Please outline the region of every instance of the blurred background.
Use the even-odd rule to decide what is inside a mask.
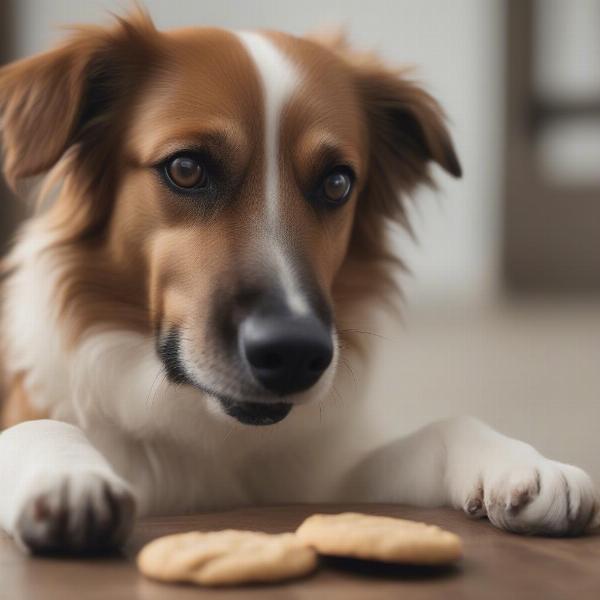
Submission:
[[[532,443],[551,457],[584,466],[600,483],[600,0],[301,0],[144,0],[159,27],[214,25],[238,28],[267,27],[301,34],[322,25],[343,24],[356,45],[377,50],[392,63],[416,65],[418,77],[445,108],[466,176],[457,182],[437,171],[438,191],[421,189],[410,206],[418,243],[399,230],[394,240],[413,273],[400,275],[406,298],[401,320],[382,317],[376,328],[376,367],[369,377],[372,410],[384,411],[389,435],[410,430],[434,419],[466,412],[477,416],[504,432]],[[107,10],[123,11],[130,3],[107,0],[0,0],[0,61],[7,61],[43,50],[61,37],[62,24],[108,21]],[[0,243],[5,244],[24,210],[0,189]]]

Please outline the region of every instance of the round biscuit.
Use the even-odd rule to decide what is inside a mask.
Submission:
[[[272,535],[260,532],[229,530],[210,532],[192,532],[167,536],[152,541],[141,550],[137,558],[137,564],[140,571],[149,578],[166,582],[186,582],[209,586],[239,585],[244,583],[273,582],[303,576],[314,570],[317,564],[317,556],[314,550],[304,544],[292,533]]]
[[[321,554],[325,555],[417,565],[440,565],[452,563],[462,556],[462,543],[458,536],[433,525],[389,517],[368,515],[356,513],[343,513],[335,515],[316,514],[308,518],[301,524],[296,533],[301,540],[314,548]]]

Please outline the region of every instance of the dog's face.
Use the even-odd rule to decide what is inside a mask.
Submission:
[[[160,35],[144,18],[122,23],[118,30],[87,32],[59,50],[0,73],[6,91],[0,97],[5,122],[6,170],[12,180],[48,169],[69,149],[67,176],[72,185],[58,202],[68,242],[97,255],[105,273],[85,278],[107,302],[124,295],[156,337],[157,351],[171,380],[203,389],[229,415],[247,424],[272,424],[284,418],[295,404],[326,394],[332,384],[338,353],[336,319],[341,303],[349,303],[347,277],[374,278],[363,282],[363,291],[377,285],[378,261],[382,261],[385,219],[401,210],[397,195],[427,177],[426,163],[433,159],[457,176],[460,170],[436,104],[424,92],[374,63],[353,58],[341,46],[335,51],[312,41],[274,33],[236,33],[210,29],[193,29]],[[46,86],[50,107],[35,104],[36,86]],[[47,122],[53,115],[63,102],[64,123]]]
[[[368,159],[367,133],[349,71],[342,61],[313,44],[288,37],[203,30],[169,36],[162,65],[147,87],[132,117],[126,148],[132,167],[126,171],[115,209],[114,238],[127,256],[143,246],[143,262],[150,275],[149,300],[160,353],[171,376],[178,381],[192,383],[219,399],[230,414],[248,422],[271,422],[284,417],[294,403],[323,392],[330,384],[335,366],[336,343],[332,301],[333,282],[346,254],[358,195]]]

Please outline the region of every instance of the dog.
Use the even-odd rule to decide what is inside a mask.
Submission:
[[[180,513],[252,504],[296,502],[387,502],[454,507],[508,531],[552,535],[578,535],[595,523],[599,502],[593,483],[581,469],[547,459],[529,445],[503,436],[470,417],[440,421],[390,444],[367,447],[378,433],[358,384],[352,384],[349,365],[367,364],[368,349],[353,329],[394,298],[394,256],[387,243],[389,222],[406,223],[405,199],[417,185],[430,183],[432,162],[457,178],[462,172],[439,104],[403,71],[392,69],[370,54],[355,51],[342,39],[331,36],[295,37],[277,32],[193,28],[160,33],[141,8],[108,26],[79,28],[58,48],[0,69],[0,106],[5,178],[15,189],[28,178],[44,176],[39,209],[23,227],[4,265],[1,335],[4,390],[0,444],[0,524],[23,549],[36,553],[82,553],[106,550],[124,543],[136,515]]]

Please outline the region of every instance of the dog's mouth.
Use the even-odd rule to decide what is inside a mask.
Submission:
[[[275,424],[285,419],[293,407],[291,403],[282,402],[272,403],[262,403],[238,401],[219,399],[225,413],[243,424],[258,426],[266,426]]]
[[[166,337],[158,340],[158,354],[162,361],[169,380],[180,385],[184,384],[192,386],[217,400],[226,414],[243,424],[257,426],[267,426],[276,424],[286,418],[293,408],[293,403],[281,401],[259,402],[240,400],[225,396],[209,386],[191,377],[187,372],[180,358],[180,336],[178,330],[172,329]]]

